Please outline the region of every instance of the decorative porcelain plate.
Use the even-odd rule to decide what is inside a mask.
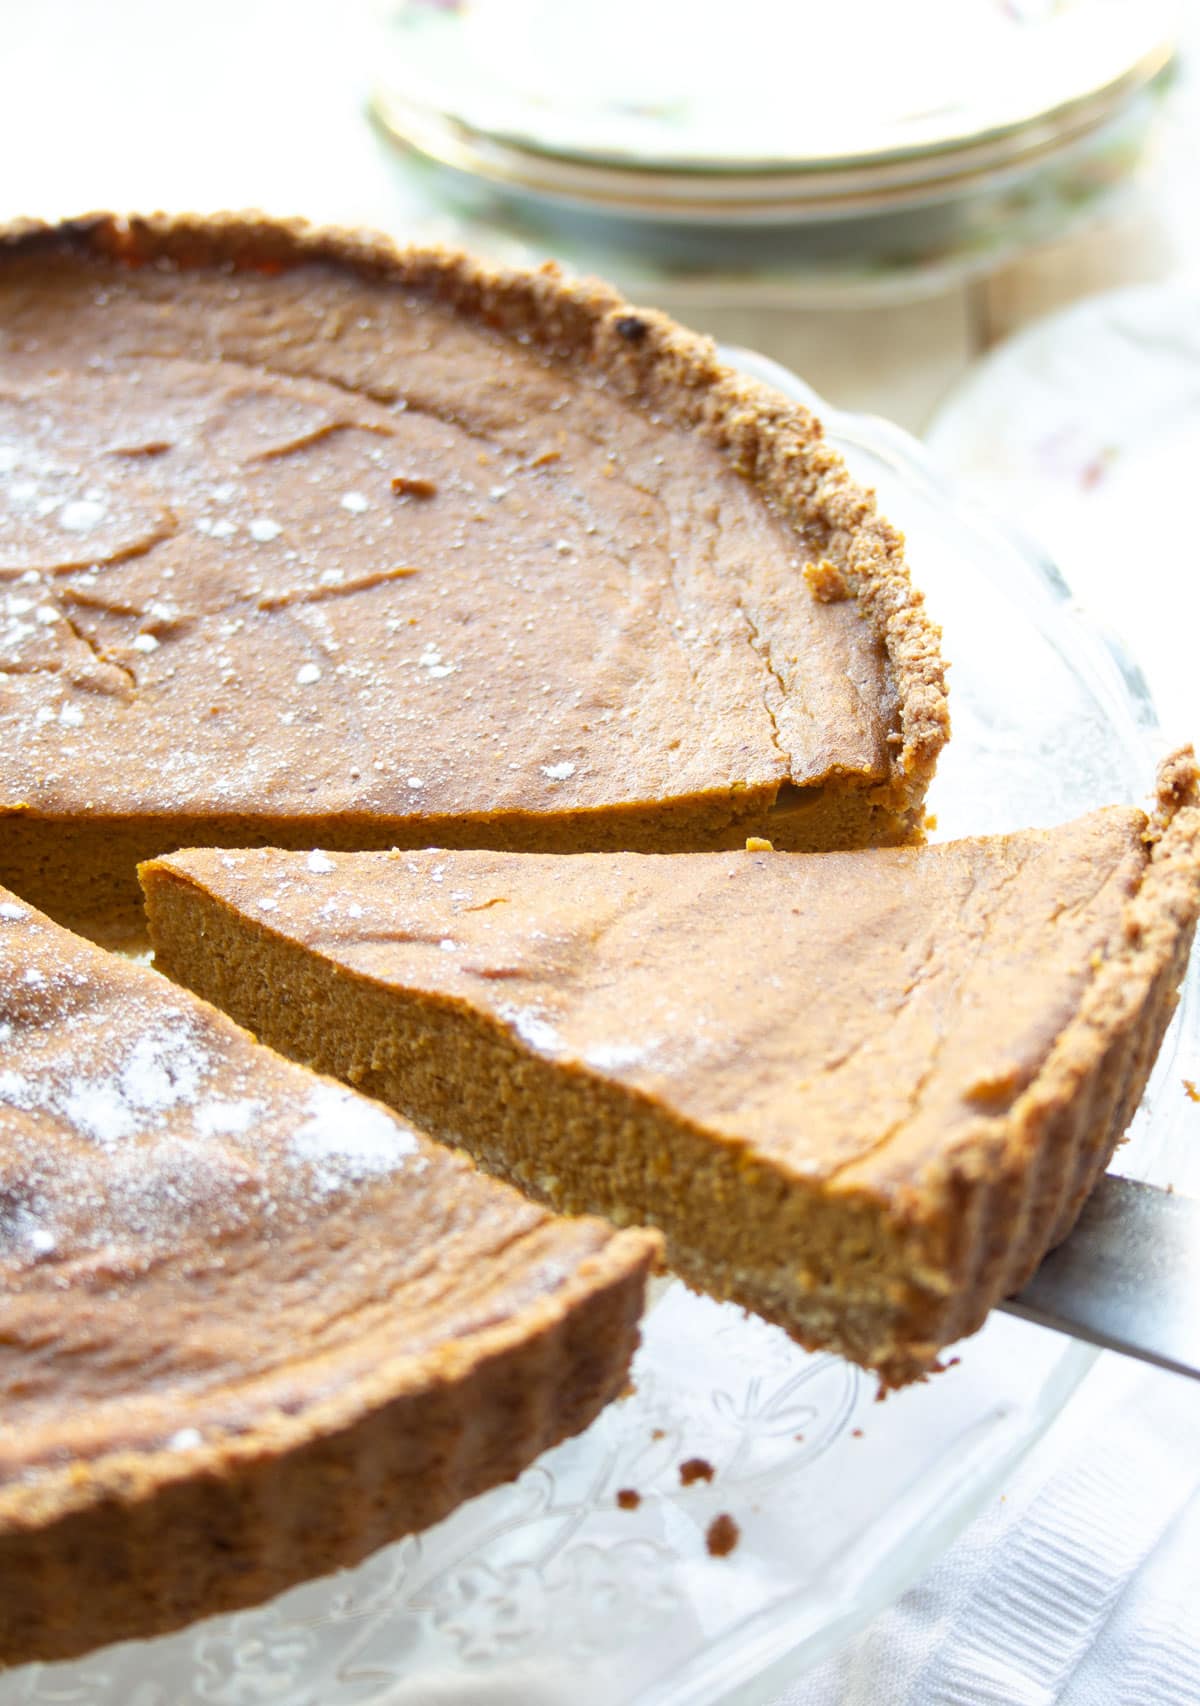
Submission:
[[[150,1643],[120,1646],[68,1665],[26,1667],[0,1676],[0,1706],[495,1706],[684,1706],[761,1701],[832,1649],[913,1581],[1004,1482],[1092,1365],[1095,1351],[1000,1314],[959,1349],[955,1367],[876,1404],[874,1381],[837,1358],[805,1354],[776,1329],[667,1283],[647,1319],[632,1394],[510,1484],[470,1502],[435,1529],[386,1549],[354,1571],[303,1587],[258,1610],[218,1619]],[[930,798],[941,836],[1055,822],[1104,802],[1141,798],[1150,785],[1156,725],[1139,679],[1071,609],[1063,584],[1045,560],[981,521],[899,429],[822,410],[833,439],[908,535],[912,568],[946,634],[956,730]],[[1200,1074],[1181,1039],[1195,1036],[1194,989],[1182,1023],[1169,1036],[1122,1164],[1127,1172],[1182,1146],[1193,1114],[1179,1079]],[[704,1533],[722,1512],[737,1524],[738,1542],[728,1557],[709,1556]],[[808,390],[770,363],[738,355],[743,365],[808,403]],[[713,1476],[682,1485],[681,1463],[702,1457]],[[1012,662],[1021,660],[1023,691],[1013,692]]]
[[[643,167],[735,171],[857,164],[998,137],[1152,74],[1167,58],[1177,10],[1171,0],[896,0],[791,0],[737,0],[607,0],[603,6],[564,0],[401,0],[392,8],[394,51],[383,75],[394,94],[489,135],[562,156]]]
[[[476,158],[460,159],[457,147],[394,156],[397,204],[373,222],[473,248],[514,265],[534,265],[552,255],[575,271],[610,277],[635,301],[669,297],[672,311],[686,313],[688,303],[814,309],[908,301],[957,287],[1022,253],[1107,217],[1132,186],[1160,104],[1157,83],[1094,132],[1020,170],[971,175],[970,182],[941,183],[922,203],[865,213],[851,196],[823,209],[820,220],[757,218],[769,210],[760,205],[732,222],[706,208],[701,219],[665,218],[651,206],[617,209],[495,180],[478,172]],[[378,102],[375,110],[390,139],[397,136]]]

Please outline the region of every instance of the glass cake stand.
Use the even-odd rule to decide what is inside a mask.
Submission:
[[[806,1354],[775,1329],[666,1281],[647,1317],[632,1394],[510,1484],[473,1500],[431,1531],[386,1548],[357,1569],[298,1589],[262,1608],[213,1620],[153,1642],[116,1646],[72,1664],[24,1667],[0,1676],[0,1706],[457,1706],[477,1700],[492,1706],[676,1706],[759,1701],[829,1652],[917,1578],[1009,1476],[1088,1371],[1096,1351],[999,1313],[958,1351],[954,1367],[879,1404],[871,1377],[831,1356]],[[930,797],[940,837],[1051,824],[1103,803],[1140,800],[1150,787],[1158,742],[1152,705],[1139,672],[1072,609],[1064,582],[1043,555],[997,527],[954,492],[915,442],[887,423],[826,410],[795,377],[749,353],[727,352],[739,365],[815,408],[858,477],[878,489],[882,510],[906,530],[912,570],[946,636],[955,730]],[[1195,977],[1181,1018],[1168,1036],[1121,1170],[1152,1171],[1180,1140],[1186,1115],[1181,1076],[1194,1075]],[[730,1556],[709,1557],[704,1532],[719,1512],[733,1517],[741,1536]],[[679,1463],[704,1457],[714,1477],[682,1487]],[[616,1504],[625,1488],[640,1496],[635,1509]]]

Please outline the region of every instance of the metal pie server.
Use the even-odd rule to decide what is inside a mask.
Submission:
[[[1069,1239],[1048,1254],[1024,1290],[1000,1306],[1011,1314],[1200,1380],[1200,1200],[1107,1173],[1092,1192]]]

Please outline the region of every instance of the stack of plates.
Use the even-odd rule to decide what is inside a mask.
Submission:
[[[1059,226],[1125,174],[1136,158],[1173,48],[1177,10],[1170,0],[842,0],[604,0],[402,0],[390,9],[392,55],[375,98],[375,113],[389,133],[435,169],[459,207],[518,229],[675,270],[810,271],[836,278],[948,263],[969,269]]]

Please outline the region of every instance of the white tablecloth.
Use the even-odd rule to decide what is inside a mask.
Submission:
[[[1007,1490],[928,1574],[852,1643],[774,1702],[772,1706],[1195,1706],[1200,1700],[1200,1384],[1105,1355]]]

